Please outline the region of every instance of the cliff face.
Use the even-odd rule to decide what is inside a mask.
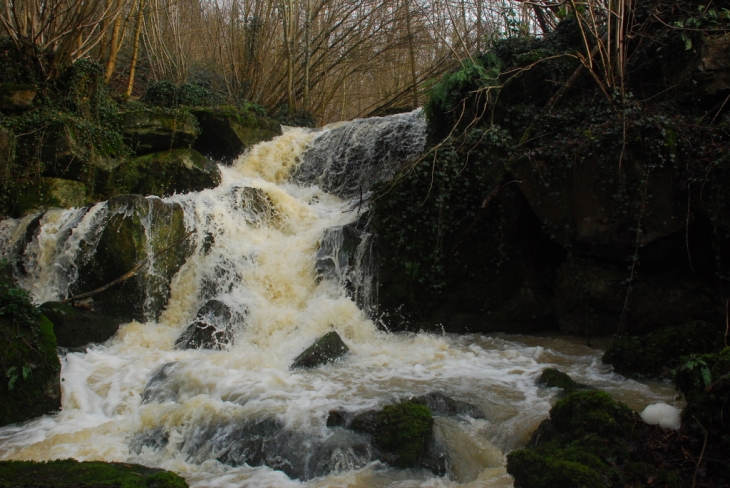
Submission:
[[[586,336],[622,333],[638,334],[703,319],[724,330],[730,251],[730,211],[726,189],[730,172],[729,40],[724,30],[730,22],[723,10],[687,15],[688,9],[661,10],[657,2],[643,2],[639,11],[661,11],[663,16],[638,15],[642,36],[627,43],[628,55],[623,88],[595,65],[592,73],[580,60],[587,50],[575,18],[568,18],[543,38],[512,38],[498,42],[471,65],[447,76],[434,89],[426,110],[431,131],[432,151],[382,190],[374,208],[382,261],[380,298],[395,327],[478,332],[497,330],[515,332],[551,329]]]

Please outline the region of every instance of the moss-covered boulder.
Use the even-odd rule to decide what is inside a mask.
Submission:
[[[100,314],[94,311],[81,309],[70,305],[57,302],[46,302],[39,306],[42,313],[51,320],[56,338],[57,345],[61,347],[72,348],[82,347],[90,343],[101,343],[112,337],[118,329],[121,322],[116,318]]]
[[[550,411],[550,418],[544,421],[533,435],[526,449],[514,451],[507,456],[507,472],[515,478],[515,488],[555,488],[567,486],[586,487],[610,487],[639,486],[659,482],[661,486],[682,487],[678,473],[654,463],[652,453],[640,447],[648,431],[661,431],[658,427],[646,425],[636,413],[620,402],[615,402],[607,393],[600,391],[577,391],[558,401]]]
[[[336,360],[348,352],[349,348],[344,343],[337,332],[331,331],[318,339],[295,359],[290,368],[295,369],[302,368],[311,369]]]
[[[244,319],[243,314],[237,312],[224,302],[214,299],[207,302],[199,309],[195,319],[178,338],[175,342],[176,349],[212,349],[223,350],[234,341],[234,327],[238,326]]]
[[[380,450],[379,457],[387,463],[400,468],[416,467],[427,452],[432,437],[433,419],[432,414],[427,406],[413,402],[408,401],[397,404],[385,406],[382,410],[363,413],[355,417],[349,425],[350,429],[370,435],[373,445]]]
[[[630,377],[646,378],[671,377],[671,371],[679,365],[683,356],[691,354],[702,354],[716,351],[721,348],[723,328],[711,323],[699,321],[692,321],[680,326],[669,327],[641,336],[621,336],[616,338],[606,351],[602,359],[604,363],[612,365],[615,371],[625,376]]]
[[[59,410],[61,406],[60,375],[60,364],[56,351],[56,340],[51,322],[32,305],[27,294],[14,283],[9,267],[3,265],[0,271],[0,426],[24,421]]]
[[[561,388],[566,395],[581,387],[569,375],[554,368],[546,368],[541,373],[536,382],[539,386]]]
[[[122,133],[125,142],[138,156],[178,148],[190,148],[200,133],[196,119],[189,112],[182,110],[171,111],[161,110],[138,110],[123,114]]]
[[[220,184],[220,172],[216,164],[193,149],[181,148],[150,154],[136,158],[117,168],[112,177],[110,183],[109,192],[119,194],[129,193],[146,195],[167,196],[177,193],[185,193],[195,191],[201,191],[207,188],[213,188]]]
[[[4,83],[0,85],[0,108],[4,111],[21,111],[31,109],[38,92],[37,85],[27,84]]]
[[[245,150],[260,142],[271,140],[282,133],[280,124],[276,121],[253,113],[240,110],[235,107],[211,107],[191,110],[198,122],[201,130],[200,136],[195,141],[193,148],[216,161],[229,164]]]
[[[160,469],[151,468],[135,464],[121,463],[109,463],[92,461],[80,462],[70,459],[44,462],[26,461],[0,461],[0,487],[7,488],[20,486],[38,488],[187,488],[187,484],[181,477],[174,473]]]
[[[22,214],[37,210],[55,207],[61,208],[82,207],[87,203],[87,187],[82,183],[77,181],[59,178],[45,177],[40,177],[34,186],[24,189],[16,195],[16,211]]]
[[[191,249],[186,240],[188,234],[185,227],[182,207],[178,204],[165,203],[158,198],[148,198],[138,195],[123,195],[110,199],[106,204],[106,215],[97,245],[86,261],[79,268],[79,277],[70,290],[72,295],[91,291],[113,282],[135,268],[141,260],[150,259],[131,278],[93,297],[94,307],[100,313],[124,320],[134,319],[140,321],[156,319],[166,304],[169,297],[171,280],[190,254]]]

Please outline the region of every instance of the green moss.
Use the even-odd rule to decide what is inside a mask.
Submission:
[[[99,488],[103,487],[126,488],[184,488],[188,486],[184,480],[174,473],[133,464],[94,462],[80,462],[69,459],[46,462],[18,461],[6,461],[0,462],[0,487],[31,486],[38,488]]]
[[[515,488],[565,488],[569,487],[582,488],[594,488],[610,486],[606,484],[598,473],[589,467],[579,463],[542,455],[530,450],[525,449],[509,453],[508,458],[508,471],[515,479]]]
[[[385,452],[385,460],[395,466],[403,468],[414,467],[426,450],[432,435],[433,419],[431,411],[427,406],[408,401],[393,405],[386,406],[380,412],[367,412],[356,417],[351,424],[350,428],[370,434],[374,445]]]
[[[578,385],[570,376],[554,368],[547,368],[542,371],[540,376],[537,380],[537,384],[549,387],[553,387],[562,388],[565,393],[571,393]]]
[[[56,411],[60,408],[60,364],[56,351],[56,340],[51,322],[32,305],[27,294],[14,283],[10,274],[6,271],[0,274],[0,426],[23,421]]]
[[[606,393],[602,391],[578,391],[558,401],[550,411],[550,418],[553,425],[559,433],[569,434],[581,436],[589,434],[608,435],[618,435],[629,430],[633,424],[635,413],[624,404],[615,401]]]
[[[722,330],[714,324],[701,321],[695,321],[682,326],[670,327],[639,337],[630,336],[618,337],[607,350],[603,357],[603,362],[612,365],[617,373],[630,377],[668,377],[672,369],[679,365],[680,357],[694,353],[700,354],[712,352],[719,349],[722,338]]]

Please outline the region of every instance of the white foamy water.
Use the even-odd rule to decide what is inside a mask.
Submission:
[[[318,280],[313,265],[325,229],[356,221],[364,206],[325,193],[317,187],[287,182],[287,177],[319,134],[295,128],[272,142],[260,144],[230,168],[222,168],[222,183],[218,188],[165,199],[182,204],[195,251],[175,277],[168,306],[157,322],[125,324],[109,342],[63,356],[63,409],[59,414],[0,429],[0,459],[40,460],[66,458],[140,463],[176,471],[195,487],[318,487],[513,486],[504,468],[504,454],[526,442],[531,432],[547,414],[556,392],[534,386],[536,377],[548,365],[569,372],[576,381],[602,388],[639,410],[651,403],[673,401],[670,387],[659,385],[648,386],[613,375],[600,361],[600,352],[566,340],[512,336],[393,334],[378,329],[335,279]],[[236,427],[273,418],[296,449],[315,452],[319,445],[340,434],[325,424],[330,410],[359,412],[435,391],[474,405],[484,412],[485,419],[437,418],[434,431],[452,459],[453,478],[438,477],[425,470],[396,470],[374,460],[363,464],[341,452],[329,473],[301,482],[267,466],[229,465],[219,461],[225,453],[220,442],[234,442]],[[30,276],[23,284],[41,301],[63,297],[74,278],[78,241],[91,238],[102,204],[87,212],[72,210],[45,213],[25,266]],[[177,350],[173,344],[209,299],[218,299],[244,318],[235,325],[233,344],[222,350]],[[289,370],[292,360],[320,336],[332,330],[337,331],[351,350],[341,361],[312,370]],[[0,243],[12,242],[13,225],[0,226]],[[145,393],[149,381],[165,364],[164,375]]]

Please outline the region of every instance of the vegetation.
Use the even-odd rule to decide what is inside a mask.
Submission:
[[[0,487],[30,486],[41,488],[99,488],[103,487],[126,488],[187,488],[187,484],[183,479],[174,473],[133,464],[92,462],[81,462],[69,459],[45,462],[21,461],[0,461]]]

